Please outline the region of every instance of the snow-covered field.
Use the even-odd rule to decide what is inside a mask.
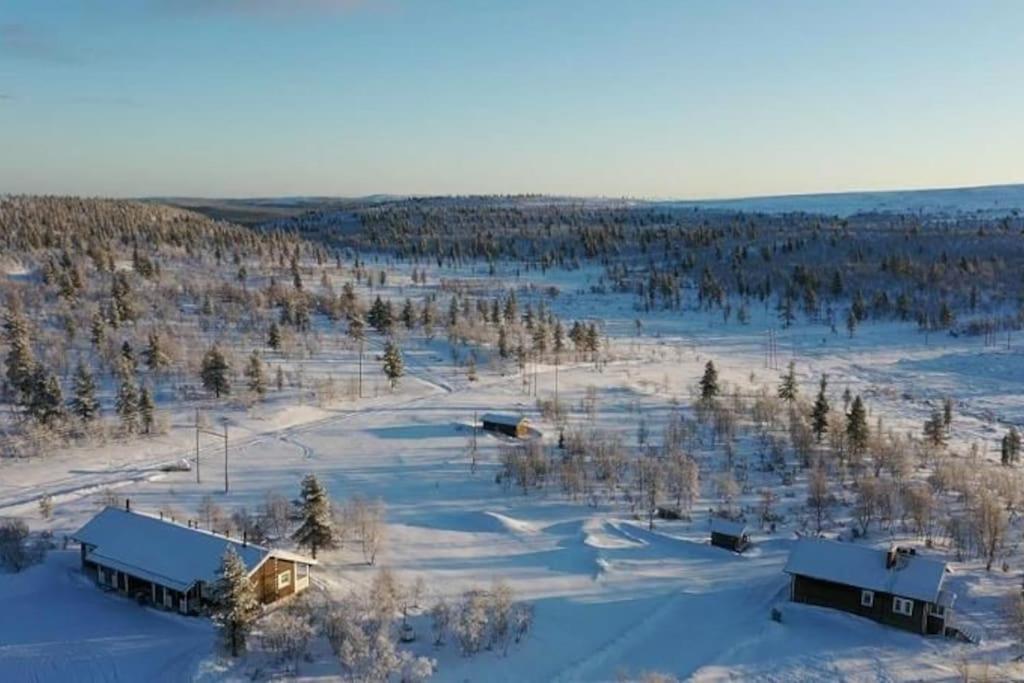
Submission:
[[[175,414],[169,434],[155,439],[58,453],[46,459],[0,463],[0,515],[18,515],[61,538],[96,513],[96,491],[113,485],[139,509],[193,511],[208,494],[224,507],[257,506],[271,490],[295,498],[302,475],[314,471],[336,498],[382,498],[387,508],[387,535],[377,563],[404,579],[423,578],[432,596],[453,596],[501,578],[537,609],[532,633],[505,656],[494,651],[463,658],[454,647],[433,648],[426,616],[412,618],[422,636],[413,649],[439,659],[438,681],[601,681],[658,670],[698,681],[958,680],[965,660],[977,667],[990,662],[994,679],[1022,678],[1002,600],[1021,579],[1015,572],[985,572],[981,562],[953,563],[952,587],[960,594],[957,616],[985,636],[979,646],[911,635],[845,614],[787,603],[787,579],[781,570],[793,541],[803,497],[801,480],[778,491],[789,520],[774,534],[755,530],[753,549],[741,556],[708,545],[708,509],[713,506],[713,448],[701,454],[703,491],[692,521],[659,522],[653,532],[616,500],[593,505],[568,500],[555,484],[528,495],[496,485],[499,440],[480,436],[481,466],[472,474],[467,450],[474,413],[494,410],[527,413],[553,444],[558,432],[536,414],[534,398],[523,394],[519,380],[482,365],[478,382],[470,383],[435,344],[410,339],[406,349],[409,373],[395,393],[323,406],[276,405],[231,414],[230,493],[223,494],[221,446],[204,439],[202,484],[192,472],[160,472],[159,465],[188,454],[193,436],[187,413]],[[781,368],[794,359],[804,395],[812,395],[819,374],[828,372],[836,398],[845,388],[866,398],[872,426],[879,415],[890,428],[920,433],[921,423],[946,395],[956,400],[954,451],[977,441],[989,459],[1005,424],[1024,419],[1024,352],[1015,345],[986,349],[979,341],[932,335],[927,341],[911,325],[867,324],[852,339],[804,324],[779,332],[779,369],[765,367],[766,329],[775,325],[774,312],[758,311],[746,326],[693,312],[649,317],[638,336],[628,296],[584,294],[586,273],[552,273],[546,279],[564,290],[550,305],[560,316],[604,319],[613,350],[608,364],[566,363],[558,371],[559,394],[573,409],[570,424],[590,421],[579,408],[589,386],[599,389],[594,426],[616,432],[632,447],[641,418],[657,436],[675,401],[686,407],[706,361],[713,358],[724,380],[741,387],[775,386]],[[45,562],[16,575],[0,575],[0,679],[41,681],[184,680],[247,675],[246,667],[218,668],[207,621],[162,613],[101,592],[77,571],[77,549],[52,551]],[[366,584],[376,572],[352,548],[324,553],[314,578],[322,589],[335,595]],[[338,670],[320,660],[300,670],[307,678],[331,679]],[[552,395],[554,367],[539,368],[539,396]],[[53,518],[43,520],[36,501],[45,492],[55,497]],[[355,358],[340,355],[332,372],[352,373]],[[848,521],[837,514],[827,532],[842,533]],[[756,504],[756,488],[743,493],[743,506]],[[772,607],[782,607],[781,623],[769,619]],[[883,546],[890,538],[879,531],[871,540]]]

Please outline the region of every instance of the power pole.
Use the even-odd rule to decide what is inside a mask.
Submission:
[[[228,467],[228,423],[226,418],[224,421],[224,432],[223,436],[224,440],[224,493],[227,494],[229,490]]]
[[[200,434],[199,415],[199,408],[196,408],[195,413],[195,450],[196,472],[196,482],[197,484],[201,483],[200,476],[200,453],[199,438]]]

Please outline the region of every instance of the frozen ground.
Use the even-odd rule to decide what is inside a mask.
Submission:
[[[114,484],[141,509],[171,508],[192,514],[204,495],[211,494],[224,506],[256,506],[271,489],[294,498],[302,474],[316,471],[335,497],[382,497],[387,507],[387,537],[378,561],[404,579],[423,577],[433,594],[454,595],[501,577],[536,608],[535,630],[505,657],[493,652],[465,659],[451,646],[436,651],[429,643],[427,622],[417,616],[418,650],[439,659],[438,681],[594,681],[653,669],[703,681],[954,680],[961,660],[1004,665],[1000,676],[1024,675],[1004,666],[1016,652],[999,605],[1020,576],[982,570],[977,562],[954,564],[953,587],[960,594],[959,615],[986,635],[981,646],[915,637],[843,614],[785,603],[787,579],[780,573],[794,536],[789,526],[774,535],[755,533],[753,550],[741,557],[707,545],[707,510],[713,503],[709,473],[703,472],[705,495],[692,522],[663,522],[651,533],[619,504],[592,506],[568,501],[555,486],[528,496],[496,486],[497,440],[481,436],[482,467],[470,474],[467,425],[478,410],[533,411],[533,398],[521,393],[520,382],[482,366],[480,382],[469,384],[438,348],[409,340],[410,374],[397,393],[315,407],[280,404],[232,413],[231,492],[222,494],[220,446],[204,444],[202,485],[189,473],[159,473],[157,465],[187,453],[192,439],[186,412],[176,415],[167,437],[91,450],[73,449],[44,460],[0,463],[0,514],[17,514],[61,538],[96,512],[95,491]],[[18,575],[0,575],[0,679],[17,681],[182,680],[239,675],[214,667],[208,623],[156,612],[99,591],[75,571],[77,554],[53,551],[45,563]],[[957,399],[956,449],[974,440],[991,444],[1004,422],[1024,418],[1024,355],[1016,347],[984,348],[979,341],[920,335],[910,325],[865,325],[853,339],[807,325],[780,332],[780,368],[793,357],[807,395],[821,372],[829,372],[836,397],[846,387],[865,396],[873,418],[881,414],[888,425],[919,432],[921,422],[944,395]],[[585,294],[587,273],[549,274],[565,293],[551,304],[560,315],[606,319],[615,358],[600,370],[587,363],[561,366],[559,392],[574,407],[573,422],[583,422],[578,406],[588,386],[600,387],[596,425],[620,432],[631,445],[642,415],[656,435],[674,397],[685,405],[707,359],[714,359],[725,381],[743,385],[776,384],[779,370],[765,368],[765,329],[775,325],[772,312],[756,311],[752,325],[744,326],[691,312],[649,316],[637,337],[628,298]],[[316,582],[336,595],[369,581],[373,573],[354,550],[323,553]],[[53,519],[41,520],[36,500],[44,491],[56,496]],[[338,671],[319,661],[302,670],[305,677],[328,679]],[[540,395],[553,391],[553,368],[540,369]],[[800,500],[800,483],[780,495],[790,508]],[[354,358],[338,356],[333,372],[352,372]],[[768,618],[772,606],[783,606],[782,624]],[[552,440],[552,425],[537,422]]]

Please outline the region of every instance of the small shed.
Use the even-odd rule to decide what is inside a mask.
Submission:
[[[711,544],[720,547],[737,552],[743,552],[750,544],[747,527],[742,523],[716,517],[711,520]]]
[[[526,438],[529,434],[529,422],[525,417],[507,414],[488,413],[481,416],[482,430],[497,433],[518,438]]]

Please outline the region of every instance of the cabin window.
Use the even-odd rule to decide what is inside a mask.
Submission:
[[[280,573],[279,572],[277,579],[278,589],[286,588],[291,582],[291,571],[285,571]]]
[[[944,608],[942,605],[932,604],[930,606],[930,614],[941,617],[944,615]]]
[[[874,592],[870,590],[862,590],[860,604],[865,607],[872,607],[874,600]]]
[[[893,597],[893,612],[896,613],[908,616],[912,616],[913,612],[913,602],[914,601],[898,597]]]

